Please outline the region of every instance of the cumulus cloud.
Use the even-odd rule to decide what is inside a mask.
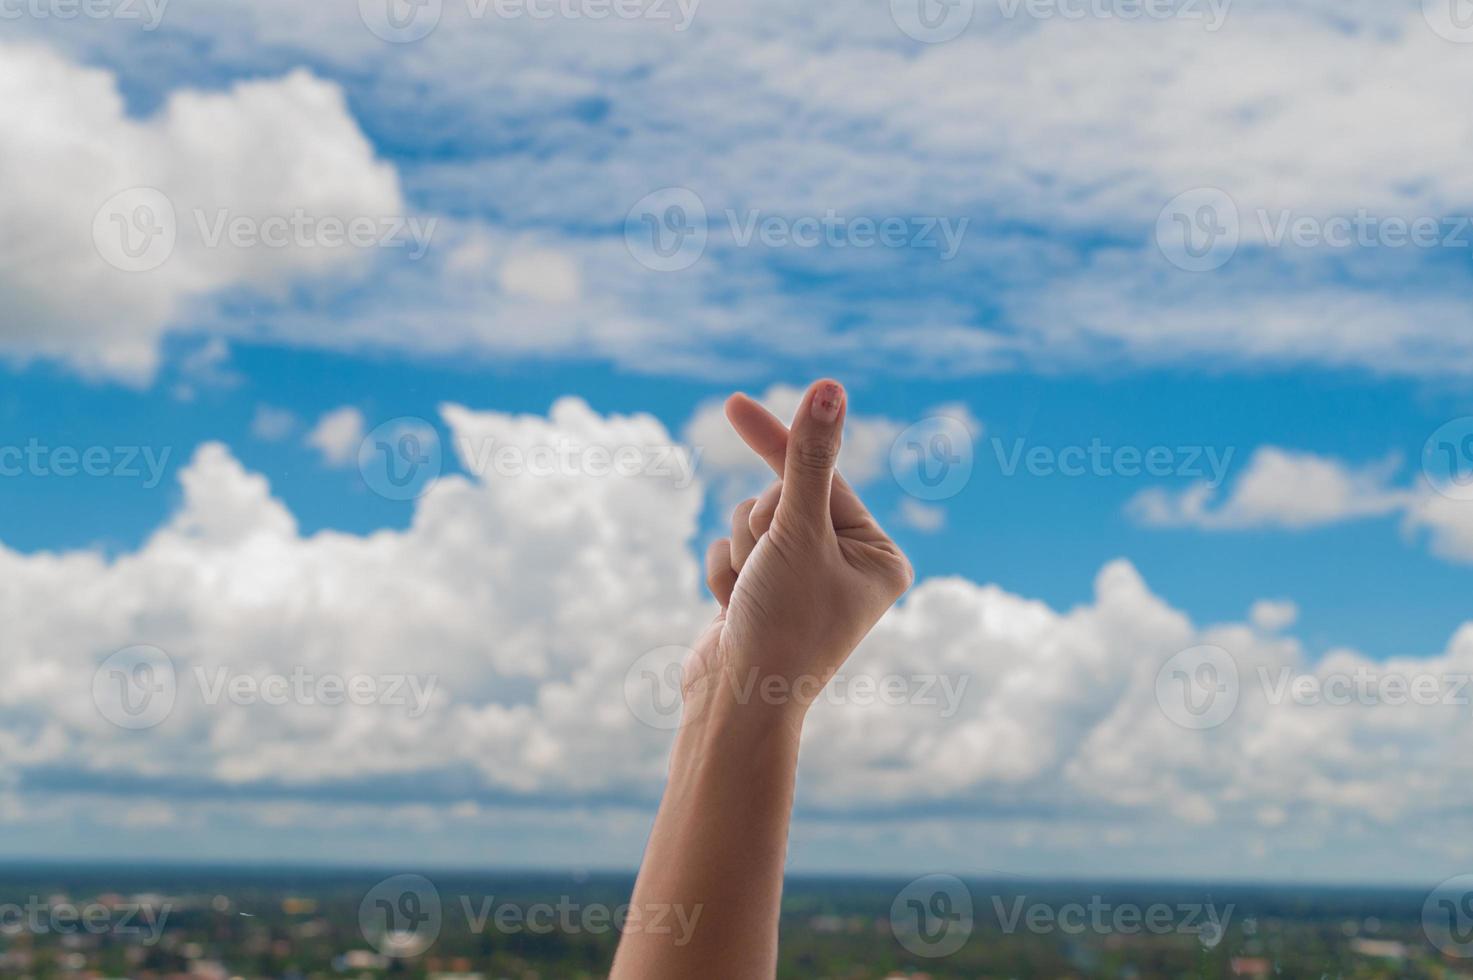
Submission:
[[[1408,494],[1389,486],[1399,464],[1395,458],[1355,469],[1335,459],[1272,447],[1259,448],[1224,500],[1219,500],[1219,490],[1204,481],[1175,494],[1156,487],[1138,493],[1128,504],[1128,510],[1145,525],[1160,527],[1194,527],[1207,530],[1236,530],[1272,527],[1298,530],[1393,513],[1407,504]]]
[[[1298,620],[1299,610],[1297,604],[1290,600],[1259,600],[1253,604],[1250,610],[1249,618],[1253,625],[1266,632],[1276,632],[1293,625]]]
[[[354,406],[343,406],[323,414],[311,431],[305,437],[307,445],[319,452],[325,463],[331,466],[345,466],[352,462],[365,436],[367,422],[362,412]]]
[[[142,120],[127,113],[116,77],[104,70],[82,67],[39,45],[6,43],[0,49],[0,125],[9,135],[0,180],[0,223],[25,234],[11,237],[0,273],[0,294],[9,310],[0,332],[0,353],[17,362],[52,357],[85,374],[144,383],[158,367],[160,339],[196,300],[230,289],[273,290],[298,280],[352,270],[364,261],[362,249],[314,247],[293,240],[284,247],[253,246],[229,232],[232,222],[261,223],[302,214],[318,221],[402,215],[404,206],[394,168],[379,161],[348,111],[342,89],[301,69],[280,77],[242,82],[220,92],[176,90],[157,111]]]
[[[440,155],[402,163],[417,206],[464,222],[442,232],[450,250],[462,234],[472,245],[449,260],[394,266],[365,288],[286,298],[259,327],[285,343],[511,355],[570,354],[661,373],[739,374],[824,357],[922,374],[962,374],[1022,365],[1094,370],[1102,364],[1322,365],[1418,375],[1473,372],[1464,248],[1350,250],[1269,247],[1278,219],[1356,215],[1457,220],[1473,202],[1473,183],[1459,164],[1470,126],[1457,99],[1472,72],[1462,50],[1431,30],[1418,3],[1238,3],[1216,33],[1195,19],[1013,19],[980,8],[970,29],[949,44],[917,45],[896,28],[884,4],[844,13],[708,0],[685,31],[668,22],[480,17],[448,4],[434,33],[411,45],[386,45],[371,34],[354,7],[231,1],[174,10],[155,34],[102,32],[82,23],[16,25],[95,60],[128,65],[135,84],[167,93],[198,51],[251,75],[303,63],[361,87],[378,132],[394,145],[444,145],[447,117],[469,134]],[[926,248],[775,248],[741,243],[731,230],[749,220],[828,217],[973,220],[951,261]],[[1212,275],[1190,275],[1170,265],[1151,240],[1162,207],[1178,192],[1218,187],[1235,202],[1240,254]],[[630,209],[655,188],[684,184],[703,201],[710,236],[700,261],[677,274],[643,268],[621,239]],[[130,316],[109,341],[107,373],[147,373],[158,328],[185,290],[114,288]],[[342,134],[333,170],[370,200],[383,200],[368,154],[334,117],[300,128],[321,144]],[[64,333],[36,330],[19,351],[96,360]],[[215,269],[186,283],[191,291],[253,282],[262,269]],[[236,144],[290,155],[291,133],[246,131]],[[97,101],[64,85],[46,96],[64,118]],[[107,111],[100,132],[140,126]],[[298,272],[317,273],[308,255],[289,256]],[[158,159],[190,160],[182,140]],[[12,97],[13,114],[40,103]],[[230,316],[210,328],[244,329]]]
[[[1190,528],[1218,532],[1266,529],[1306,530],[1349,521],[1397,515],[1408,540],[1426,539],[1430,552],[1448,561],[1473,564],[1473,501],[1434,488],[1425,481],[1404,487],[1393,484],[1400,464],[1396,457],[1357,467],[1332,458],[1270,446],[1257,449],[1242,475],[1224,496],[1220,488],[1203,481],[1176,492],[1159,487],[1145,489],[1127,501],[1126,512],[1143,526],[1159,528]]]
[[[602,416],[570,397],[541,418],[446,406],[442,414],[468,476],[446,476],[426,492],[406,530],[303,535],[289,510],[221,444],[202,445],[183,474],[180,508],[135,551],[110,558],[90,552],[26,555],[0,548],[0,645],[13,669],[0,695],[0,781],[36,792],[125,793],[142,820],[216,821],[223,794],[289,827],[329,805],[384,806],[385,787],[398,787],[434,820],[515,800],[649,807],[660,787],[669,733],[645,723],[626,699],[626,678],[648,652],[687,643],[713,612],[693,549],[706,487],[648,473],[630,477],[560,468],[514,477],[481,474],[465,447],[576,445],[669,447],[672,436],[651,416]],[[1152,590],[1128,561],[1101,570],[1091,600],[1068,611],[959,577],[925,580],[877,626],[809,718],[800,799],[804,818],[859,820],[937,813],[964,820],[1027,812],[1043,830],[1087,812],[1123,833],[1211,825],[1229,841],[1283,818],[1323,828],[1325,835],[1398,834],[1472,802],[1456,704],[1363,699],[1311,704],[1286,693],[1303,676],[1331,691],[1333,677],[1435,678],[1447,688],[1473,669],[1473,623],[1462,628],[1444,652],[1378,663],[1343,649],[1318,659],[1283,631],[1293,620],[1287,605],[1255,607],[1250,624],[1197,625]],[[167,653],[178,688],[171,712],[151,729],[121,731],[100,707],[93,674],[114,652],[143,644]],[[1207,644],[1232,660],[1237,710],[1215,727],[1193,731],[1162,697],[1162,676],[1175,654]],[[274,704],[210,694],[235,677],[256,685],[300,675],[353,679],[417,678],[420,696],[404,702]]]
[[[946,511],[942,508],[907,497],[901,501],[898,515],[900,524],[923,533],[934,533],[945,527]]]
[[[297,417],[289,410],[265,404],[257,405],[250,427],[252,436],[265,442],[279,442],[289,437],[299,424]]]

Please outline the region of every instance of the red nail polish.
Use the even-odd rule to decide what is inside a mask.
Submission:
[[[843,402],[844,391],[840,385],[833,383],[826,383],[819,388],[812,400],[811,411],[815,420],[825,423],[832,423],[837,417]]]

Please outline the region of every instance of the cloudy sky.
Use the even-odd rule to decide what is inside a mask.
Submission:
[[[794,869],[1424,882],[1473,868],[1462,815],[1473,801],[1466,747],[1473,676],[1473,303],[1473,119],[1473,32],[1440,0],[900,1],[796,6],[760,0],[330,0],[102,0],[84,9],[35,0],[0,13],[0,651],[0,854],[632,868],[657,800],[672,723],[658,681],[711,612],[697,556],[762,472],[723,428],[720,396],[742,388],[786,412],[819,373],[845,380],[853,405],[843,466],[916,562],[919,583],[867,641],[808,727],[792,851]]]

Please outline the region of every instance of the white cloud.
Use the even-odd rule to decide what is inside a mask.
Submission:
[[[1224,500],[1216,488],[1203,481],[1175,493],[1159,487],[1143,490],[1127,501],[1126,512],[1147,527],[1233,531],[1269,528],[1301,530],[1360,519],[1400,515],[1402,528],[1410,540],[1425,533],[1431,553],[1451,562],[1473,563],[1473,502],[1449,497],[1426,486],[1401,488],[1391,484],[1400,465],[1395,457],[1358,468],[1328,457],[1265,446],[1257,451]],[[1281,627],[1262,625],[1271,631]]]
[[[114,75],[77,65],[40,46],[0,45],[0,125],[9,135],[0,173],[0,225],[26,231],[0,266],[0,295],[10,309],[0,330],[0,354],[21,362],[53,357],[86,374],[135,382],[148,381],[158,366],[160,338],[178,322],[190,302],[232,288],[271,290],[295,280],[356,269],[365,258],[357,249],[240,247],[225,239],[212,245],[209,232],[221,214],[252,221],[303,212],[316,218],[399,215],[404,209],[394,168],[379,162],[350,115],[340,88],[299,70],[280,78],[249,81],[220,92],[175,91],[155,114],[141,120],[128,116]],[[173,226],[178,239],[157,268],[129,272],[108,263],[123,258],[124,234],[131,249],[168,241],[162,232]],[[107,204],[124,194],[115,214]]]
[[[1298,530],[1398,512],[1408,501],[1408,495],[1388,485],[1399,464],[1395,458],[1356,469],[1328,457],[1264,446],[1256,451],[1225,500],[1218,501],[1218,490],[1204,481],[1176,494],[1153,487],[1136,495],[1128,504],[1128,511],[1145,525],[1159,527],[1194,527],[1209,530],[1232,530],[1274,527]]]
[[[971,29],[950,44],[915,45],[896,29],[884,4],[857,11],[794,11],[771,3],[705,0],[687,32],[666,23],[475,18],[451,4],[434,34],[414,45],[380,44],[352,8],[259,1],[173,9],[157,37],[88,31],[85,24],[16,25],[95,58],[98,51],[165,90],[195,48],[231,65],[310,63],[362,86],[380,132],[400,146],[442,140],[444,118],[478,132],[515,135],[490,152],[471,140],[459,155],[405,163],[417,200],[493,240],[484,255],[391,268],[364,290],[288,302],[263,328],[287,343],[516,355],[553,353],[601,359],[641,371],[716,374],[824,357],[924,374],[962,374],[1020,365],[1093,370],[1104,364],[1325,365],[1414,375],[1473,372],[1464,268],[1443,250],[1382,250],[1373,257],[1264,249],[1259,209],[1318,218],[1350,214],[1457,217],[1473,204],[1473,180],[1459,164],[1472,129],[1458,99],[1473,72],[1460,47],[1434,35],[1416,3],[1236,3],[1220,32],[1206,33],[1199,21],[1012,19],[979,9]],[[974,217],[960,256],[947,264],[907,251],[736,248],[726,230],[726,209],[780,216]],[[1150,240],[1165,200],[1203,184],[1229,192],[1243,216],[1244,245],[1234,262],[1213,275],[1185,275],[1167,265]],[[618,232],[631,205],[656,187],[687,184],[704,199],[714,230],[704,258],[683,274],[656,274],[632,261]],[[129,297],[133,326],[110,339],[112,372],[147,372],[158,330],[179,290]],[[63,333],[48,331],[54,355],[87,359]],[[62,117],[77,116],[65,86],[45,96]],[[290,148],[295,140],[244,136],[240,144]],[[840,284],[830,291],[799,287],[806,273]],[[364,176],[368,154],[352,152],[349,169]],[[153,44],[169,44],[170,59],[147,58]],[[99,131],[136,125],[110,116]],[[924,309],[892,297],[926,295]],[[189,287],[221,288],[218,275]],[[168,145],[159,160],[189,155]]]
[[[545,249],[532,249],[510,256],[501,266],[499,272],[501,286],[508,295],[528,297],[549,304],[569,303],[578,300],[581,294],[581,283],[577,267],[567,256],[559,252]]]
[[[945,527],[946,511],[941,507],[924,503],[909,497],[901,499],[898,518],[901,524],[923,533],[934,533]]]
[[[1298,620],[1299,610],[1297,604],[1289,600],[1259,600],[1252,605],[1249,617],[1254,626],[1265,632],[1278,632],[1291,626]]]
[[[0,782],[45,774],[97,799],[99,777],[133,787],[135,812],[187,826],[224,820],[211,795],[231,788],[235,808],[286,827],[349,816],[338,795],[371,779],[373,801],[397,797],[384,786],[412,786],[417,815],[391,813],[395,804],[362,804],[419,829],[509,797],[651,804],[662,780],[669,735],[640,724],[624,702],[624,674],[646,650],[686,642],[711,614],[693,547],[705,490],[700,484],[558,472],[532,479],[444,477],[418,502],[410,527],[361,536],[328,531],[305,537],[261,476],[247,472],[222,445],[206,444],[183,473],[181,508],[136,551],[111,558],[84,552],[27,556],[0,548],[0,643],[13,665],[0,697]],[[899,705],[853,697],[816,706],[806,735],[800,801],[807,815],[842,813],[868,827],[866,814],[938,807],[961,823],[1024,811],[1037,838],[1084,833],[1070,821],[1093,809],[1095,826],[1162,840],[1209,824],[1216,839],[1249,847],[1268,813],[1316,829],[1317,845],[1346,860],[1337,843],[1369,835],[1393,847],[1408,833],[1473,804],[1470,764],[1459,762],[1464,718],[1457,706],[1372,704],[1308,707],[1271,699],[1281,669],[1320,678],[1363,670],[1409,678],[1473,672],[1473,623],[1463,627],[1443,653],[1379,663],[1342,650],[1315,662],[1297,640],[1263,627],[1288,625],[1285,607],[1255,609],[1254,623],[1199,626],[1152,592],[1131,565],[1119,560],[1100,571],[1091,601],[1067,611],[962,578],[924,580],[866,639],[841,677],[910,678],[916,696]],[[409,673],[436,680],[428,711],[417,717],[404,707],[206,704],[193,677],[223,669],[257,677],[296,670],[356,677]],[[602,417],[576,399],[562,399],[547,418],[445,408],[455,446],[579,443],[666,446],[671,436],[650,416]],[[170,717],[148,732],[121,732],[99,714],[91,695],[92,670],[112,651],[144,642],[169,652],[180,689]],[[1156,699],[1158,671],[1175,652],[1206,642],[1230,652],[1242,683],[1238,711],[1218,729],[1179,729]],[[284,791],[299,803],[272,803]]]
[[[1428,531],[1430,547],[1434,554],[1449,560],[1473,564],[1473,500],[1455,499],[1435,492],[1423,491],[1406,508],[1404,526],[1410,532]]]
[[[323,414],[314,427],[306,436],[306,443],[320,453],[329,466],[344,466],[352,463],[365,436],[366,422],[363,414],[357,407],[343,406]]]
[[[268,442],[279,442],[289,437],[297,428],[300,423],[296,415],[289,410],[261,403],[256,408],[250,427],[251,434],[256,438]]]

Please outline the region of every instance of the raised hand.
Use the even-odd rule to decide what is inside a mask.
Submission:
[[[687,699],[721,673],[743,700],[784,701],[805,709],[875,623],[912,581],[911,565],[835,469],[847,406],[843,388],[834,381],[821,381],[810,387],[801,401],[791,430],[760,405],[743,395],[733,395],[726,404],[726,416],[743,440],[773,468],[779,479],[760,496],[743,502],[734,511],[731,536],[712,543],[707,556],[708,584],[723,610],[699,644],[686,676]]]

